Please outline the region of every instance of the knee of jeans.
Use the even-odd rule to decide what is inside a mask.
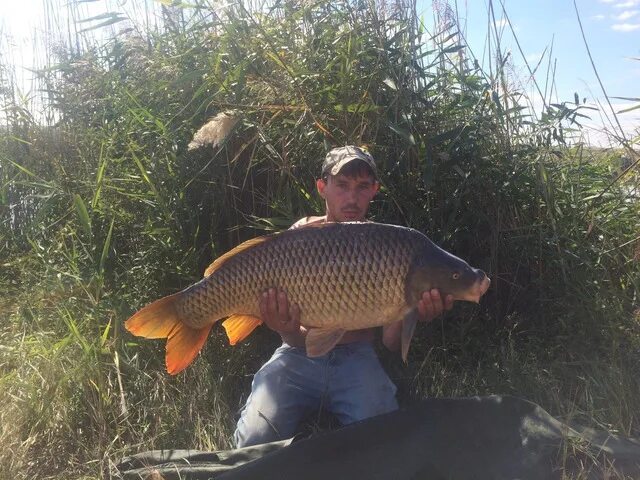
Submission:
[[[259,414],[257,415],[251,415],[251,418],[246,418],[246,414],[240,417],[234,435],[234,442],[237,448],[261,444],[282,439],[281,433],[275,425],[265,417]]]
[[[398,410],[398,405],[394,396],[386,396],[388,397],[374,399],[373,401],[352,405],[344,411],[335,413],[341,424],[345,425],[370,418]]]
[[[242,448],[257,445],[264,443],[267,443],[272,440],[266,436],[256,435],[255,432],[248,432],[238,427],[234,433],[234,443],[237,448]]]
[[[234,436],[235,443],[239,447],[266,443],[291,437],[291,425],[295,420],[294,415],[286,414],[291,410],[283,405],[282,392],[267,385],[258,382],[248,399],[241,413]]]

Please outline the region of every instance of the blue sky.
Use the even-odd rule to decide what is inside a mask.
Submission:
[[[538,0],[534,1],[514,1],[505,3],[505,8],[525,53],[531,59],[538,59],[546,47],[550,47],[553,39],[553,56],[558,59],[557,79],[559,91],[573,94],[574,89],[586,94],[585,85],[595,86],[595,78],[582,37],[573,1],[567,0]],[[577,3],[586,38],[598,71],[609,93],[618,96],[640,96],[637,86],[640,79],[640,60],[631,60],[632,56],[640,59],[640,1],[618,0],[607,1],[593,0],[582,0]],[[468,3],[468,18],[467,27],[470,44],[482,44],[487,27],[476,20],[487,18],[487,8],[484,1],[473,1]],[[505,40],[512,48],[517,61],[523,61],[514,44],[509,27],[505,25]],[[503,18],[502,8],[499,4],[494,6],[497,21]]]
[[[557,97],[552,100],[571,101],[575,92],[593,102],[604,98],[598,85],[583,42],[572,0],[504,0],[504,6],[526,57],[533,68],[545,50],[551,47],[553,41],[552,61],[556,61],[556,79]],[[598,71],[610,97],[640,97],[640,0],[576,0],[589,46]],[[16,1],[0,0],[0,35],[11,34],[12,40],[8,51],[5,41],[0,43],[4,60],[8,54],[18,65],[33,66],[34,32],[42,37],[45,6],[58,2],[61,8],[53,10],[59,14],[71,0],[24,0]],[[457,8],[468,43],[478,58],[487,64],[486,43],[488,24],[488,0],[458,0]],[[524,62],[513,39],[513,34],[505,23],[500,0],[494,0],[495,19],[502,34],[503,50],[511,50],[513,78],[518,78],[525,88],[531,88]],[[80,18],[120,9],[124,5],[128,8],[139,7],[146,0],[95,0],[81,4]],[[640,126],[640,109],[620,116],[627,130],[632,131]],[[549,57],[545,55],[543,64],[536,74],[537,81],[543,86]],[[420,0],[426,20],[430,18],[434,3],[444,3]],[[613,99],[615,111],[638,103]],[[456,2],[451,0],[450,4],[455,10]]]
[[[556,101],[572,101],[575,92],[590,102],[603,101],[604,97],[589,59],[574,6],[573,0],[545,0],[527,1],[505,0],[504,7],[526,58],[533,69],[547,48],[547,54],[553,44],[552,61],[556,61]],[[640,97],[640,0],[578,0],[577,5],[585,35],[596,67],[609,97]],[[486,42],[488,23],[488,0],[471,0],[458,3],[458,10],[467,37],[468,42],[477,57],[486,61]],[[503,50],[511,50],[516,73],[525,84],[528,76],[523,58],[518,49],[510,28],[506,23],[501,2],[496,0],[494,4],[495,19],[502,34]],[[640,109],[619,116],[627,131],[640,127]],[[536,75],[539,84],[544,85],[549,57],[545,56],[543,62]],[[640,102],[628,102],[611,98],[616,112]]]

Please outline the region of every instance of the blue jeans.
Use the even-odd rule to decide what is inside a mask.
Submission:
[[[237,448],[290,438],[295,434],[300,422],[312,412],[322,408],[332,412],[343,425],[395,410],[399,407],[395,398],[396,388],[382,368],[371,342],[357,342],[337,346],[324,356],[313,358],[307,357],[304,349],[283,344],[254,376],[251,393],[241,413],[234,436]]]

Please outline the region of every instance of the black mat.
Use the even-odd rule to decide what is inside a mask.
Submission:
[[[113,474],[114,478],[129,480],[149,479],[184,480],[240,480],[244,479],[267,480],[306,479],[310,480],[369,479],[411,480],[553,479],[568,478],[621,478],[640,479],[640,442],[591,430],[570,428],[552,417],[536,404],[513,397],[492,396],[455,399],[427,399],[414,406],[301,440],[277,442],[236,450],[213,452],[178,450],[145,452],[123,459]]]

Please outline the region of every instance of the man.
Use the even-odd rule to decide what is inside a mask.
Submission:
[[[306,356],[304,345],[306,331],[300,324],[300,311],[297,305],[289,305],[286,293],[272,289],[263,293],[260,300],[261,318],[267,326],[281,335],[283,342],[271,358],[256,374],[252,383],[252,391],[241,413],[234,436],[238,448],[288,438],[294,435],[301,421],[311,413],[321,408],[331,411],[343,425],[398,409],[395,397],[396,388],[382,368],[373,348],[374,329],[348,331],[333,350],[321,357],[311,358]],[[312,223],[358,221],[364,221],[371,201],[380,188],[374,158],[363,149],[352,146],[334,148],[327,154],[322,167],[321,177],[316,183],[318,192],[325,202],[325,215],[320,217],[305,217],[291,227],[298,228]],[[452,296],[442,299],[437,289],[424,293],[418,305],[421,320],[428,322],[453,306]],[[396,351],[400,348],[401,321],[383,327],[382,342],[389,350]]]

